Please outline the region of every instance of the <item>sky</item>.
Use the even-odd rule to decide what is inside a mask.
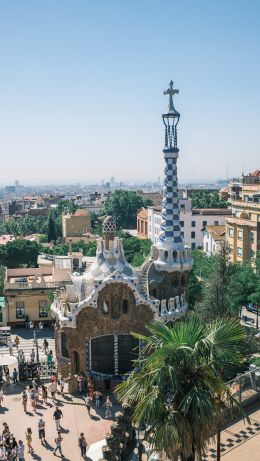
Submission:
[[[222,0],[215,1],[205,0],[63,0],[0,0],[0,184],[12,184],[16,179],[25,184],[69,183],[94,183],[115,176],[116,180],[131,181],[154,180],[163,176],[164,161],[163,156],[164,133],[161,115],[169,103],[163,92],[171,78],[180,92],[175,98],[175,107],[181,114],[178,135],[179,158],[178,163],[179,181],[226,178],[236,176],[260,168],[260,142],[259,138],[260,106],[259,84],[260,80],[260,0]]]

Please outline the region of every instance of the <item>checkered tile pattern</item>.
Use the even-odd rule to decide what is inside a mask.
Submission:
[[[174,243],[178,243],[182,242],[179,215],[178,183],[177,178],[177,158],[166,158],[165,160],[166,162],[165,175],[163,197],[163,205],[161,227],[159,238],[163,242],[168,239],[171,239]]]
[[[245,442],[249,439],[256,435],[260,434],[260,423],[254,421],[251,426],[246,427],[242,430],[236,433],[233,433],[229,430],[222,432],[221,438],[224,439],[224,435],[228,434],[230,436],[225,439],[225,443],[221,443],[221,454],[223,454],[234,448],[240,444]],[[217,458],[216,448],[210,448],[206,456],[201,459],[201,461],[211,461]]]

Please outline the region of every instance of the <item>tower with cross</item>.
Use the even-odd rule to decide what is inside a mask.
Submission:
[[[179,112],[175,108],[173,98],[175,95],[179,94],[179,90],[174,88],[173,80],[171,80],[168,88],[163,93],[169,97],[168,111],[164,112],[162,115],[165,133],[165,139],[163,151],[165,163],[164,176],[164,181],[161,224],[159,236],[159,240],[153,247],[154,266],[157,271],[176,272],[189,272],[192,263],[189,250],[185,246],[181,233],[179,204],[177,166],[177,161],[179,153],[177,134],[177,127],[179,122],[180,116]]]

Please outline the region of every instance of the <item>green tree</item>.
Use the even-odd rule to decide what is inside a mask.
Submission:
[[[50,213],[48,219],[48,225],[47,238],[48,242],[56,242],[57,237],[56,224],[52,213]]]
[[[0,264],[9,268],[26,267],[37,267],[37,260],[39,252],[39,247],[37,243],[22,239],[9,242],[5,246],[0,246]]]
[[[136,192],[123,190],[117,190],[112,193],[110,197],[106,200],[102,210],[102,215],[112,215],[116,222],[119,229],[125,228],[128,229],[132,229],[136,228],[137,212],[141,207],[151,205],[152,201],[148,199],[144,199],[138,194]]]
[[[209,275],[203,281],[203,289],[202,300],[198,307],[201,316],[204,321],[210,321],[217,318],[231,315],[231,310],[228,293],[230,277],[232,276],[233,266],[230,262],[230,248],[224,243],[220,246],[220,250],[216,257],[215,262]]]
[[[194,307],[196,303],[200,302],[202,299],[203,291],[203,287],[204,281],[208,279],[213,269],[214,265],[216,261],[216,256],[208,256],[201,250],[196,249],[191,251],[191,254],[193,262],[192,270],[191,270],[189,278],[188,294],[189,298],[189,306]]]
[[[227,208],[228,206],[228,202],[226,201],[221,197],[219,195],[218,191],[214,190],[191,190],[193,191],[188,191],[188,197],[191,198],[193,208]]]
[[[253,269],[248,262],[241,264],[237,264],[233,266],[233,273],[230,279],[229,286],[228,295],[231,309],[233,310],[234,314],[238,315],[239,308],[245,305],[250,301],[255,289],[257,286],[257,278],[256,274]]]
[[[3,296],[4,285],[5,273],[5,267],[1,265],[0,268],[0,296]]]
[[[169,327],[159,322],[155,322],[147,326],[148,336],[134,334],[143,344],[142,353],[135,363],[135,369],[124,382],[116,388],[116,393],[120,401],[127,403],[134,407],[133,424],[146,425],[149,429],[149,440],[153,448],[164,451],[169,459],[177,459],[178,454],[184,460],[194,461],[200,459],[209,442],[209,437],[215,434],[222,422],[224,409],[239,408],[222,376],[222,369],[234,363],[240,363],[241,359],[237,346],[244,337],[244,330],[236,320],[222,318],[209,325],[200,322],[198,318],[191,318],[188,322],[175,324]]]

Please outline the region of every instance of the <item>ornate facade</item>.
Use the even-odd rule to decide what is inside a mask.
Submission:
[[[191,261],[189,249],[185,248],[181,237],[177,188],[177,161],[179,150],[177,146],[177,126],[180,116],[173,106],[173,95],[179,91],[174,89],[171,81],[170,86],[164,93],[169,95],[169,111],[162,116],[165,127],[165,146],[163,150],[166,165],[165,170],[162,222],[159,242],[152,247],[151,255],[145,262],[141,268],[135,269],[128,264],[125,258],[121,240],[115,236],[115,224],[112,217],[107,217],[103,224],[104,238],[98,240],[96,260],[82,276],[72,276],[72,284],[56,292],[51,309],[56,322],[55,332],[57,356],[63,375],[70,375],[70,390],[74,391],[76,383],[73,377],[80,372],[99,378],[115,378],[128,372],[132,367],[132,361],[138,352],[139,342],[131,336],[131,332],[145,333],[145,325],[154,318],[166,322],[173,321],[185,315],[188,306],[186,295]]]

